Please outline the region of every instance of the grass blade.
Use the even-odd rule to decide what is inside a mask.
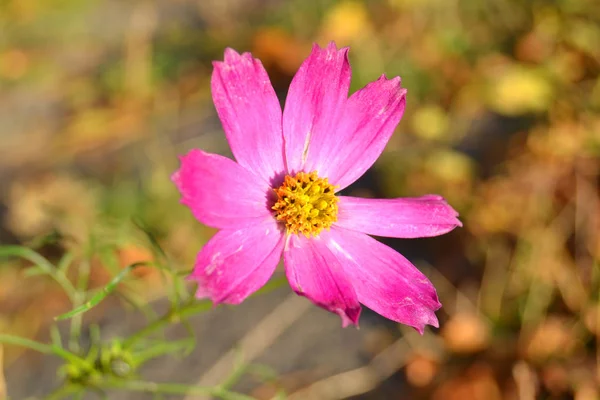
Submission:
[[[55,320],[63,320],[68,319],[85,312],[96,306],[106,297],[113,292],[121,281],[134,269],[138,267],[148,265],[145,261],[144,262],[136,263],[130,265],[125,268],[110,281],[101,291],[96,294],[89,300],[80,306],[64,314],[55,317]]]

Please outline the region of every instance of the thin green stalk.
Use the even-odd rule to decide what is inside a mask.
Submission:
[[[87,291],[87,288],[89,281],[90,270],[91,266],[89,258],[87,257],[81,262],[78,273],[78,277],[76,286],[77,294],[75,297],[76,302],[73,305],[76,310],[84,303]],[[69,344],[69,348],[76,352],[81,352],[81,347],[79,342],[82,326],[82,317],[83,313],[73,315],[71,320],[70,327]]]
[[[219,387],[206,387],[192,386],[183,384],[171,383],[159,383],[139,381],[135,381],[112,379],[107,379],[99,385],[105,389],[112,389],[125,390],[137,392],[173,394],[179,394],[206,395],[218,397],[225,400],[256,400],[253,398],[243,394],[232,392]]]
[[[163,316],[146,326],[136,333],[127,338],[123,342],[124,348],[132,347],[135,344],[141,339],[149,335],[154,333],[174,321],[182,321],[194,315],[208,310],[214,305],[209,301],[202,301],[198,302],[193,299],[191,301],[183,305],[177,310],[173,309]],[[286,281],[286,277],[274,278],[254,295],[267,293],[283,285]]]
[[[84,360],[59,346],[55,345],[49,345],[28,339],[12,335],[4,334],[0,334],[0,343],[15,345],[28,348],[44,354],[54,354],[68,361],[75,363],[84,363]]]
[[[55,318],[56,320],[60,320],[74,318],[77,316],[81,317],[81,314],[94,307],[115,290],[120,282],[126,277],[129,272],[135,268],[143,265],[147,265],[147,263],[141,262],[132,264],[125,268],[118,274],[103,288],[93,296],[90,300],[83,304],[83,299],[77,303],[81,304],[70,311]],[[84,297],[84,294],[80,295]]]
[[[53,354],[53,347],[50,345],[48,345],[24,338],[16,336],[4,334],[0,334],[0,343],[8,344],[13,345],[24,347],[37,351],[44,354]]]
[[[228,389],[235,385],[248,370],[248,365],[244,363],[240,355],[237,356],[238,360],[236,360],[234,369],[231,373],[220,385],[221,388]]]
[[[209,301],[198,302],[193,301],[184,305],[177,310],[172,310],[160,318],[151,323],[134,334],[130,336],[123,341],[123,346],[126,348],[131,347],[141,339],[159,330],[174,321],[180,321],[198,313],[210,309],[212,305]]]
[[[67,295],[72,303],[74,304],[76,300],[77,291],[62,270],[58,269],[44,257],[32,250],[26,247],[14,245],[7,246],[0,246],[0,257],[19,257],[30,261],[56,281],[60,285]]]
[[[58,387],[44,398],[47,400],[57,400],[66,398],[69,396],[82,391],[82,387],[70,384],[69,384]]]
[[[179,351],[186,348],[190,346],[190,339],[182,339],[184,340],[173,342],[162,342],[154,346],[139,352],[135,356],[135,360],[137,364],[142,364],[151,359],[158,357],[162,355]]]
[[[81,349],[79,341],[82,325],[82,314],[77,314],[71,319],[70,324],[68,346],[72,351],[79,353]],[[82,304],[85,298],[85,293],[77,293],[73,306],[77,308]]]

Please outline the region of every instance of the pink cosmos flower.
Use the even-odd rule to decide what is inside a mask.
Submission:
[[[293,290],[323,308],[341,316],[343,326],[358,324],[361,303],[389,319],[412,326],[422,334],[425,325],[439,326],[434,311],[441,307],[434,287],[427,278],[400,254],[369,236],[412,238],[441,235],[461,225],[456,213],[441,196],[431,195],[416,198],[370,199],[336,195],[366,172],[382,152],[404,113],[406,92],[399,77],[388,79],[384,75],[348,97],[351,74],[347,48],[338,50],[333,42],[323,49],[316,45],[291,82],[283,113],[264,66],[249,53],[241,54],[226,48],[223,62],[214,62],[211,86],[214,103],[236,162],[219,155],[193,150],[181,158],[181,165],[172,178],[182,194],[182,201],[200,222],[220,230],[199,252],[191,278],[198,283],[197,298],[209,298],[215,303],[239,304],[268,281],[283,255],[286,275]]]

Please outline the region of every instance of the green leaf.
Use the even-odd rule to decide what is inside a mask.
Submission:
[[[110,281],[103,289],[82,305],[62,315],[55,317],[55,320],[63,320],[68,319],[85,312],[96,306],[106,297],[115,290],[119,283],[135,268],[148,265],[148,262],[140,262],[129,265],[125,268]]]

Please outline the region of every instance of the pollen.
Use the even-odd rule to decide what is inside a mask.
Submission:
[[[288,232],[294,234],[302,233],[307,237],[316,236],[324,229],[329,229],[332,223],[337,222],[338,204],[338,199],[335,195],[335,187],[328,183],[327,178],[320,178],[315,171],[310,173],[300,172],[294,176],[286,175],[283,184],[274,190],[278,198],[272,208],[275,212],[276,219],[284,224]]]

